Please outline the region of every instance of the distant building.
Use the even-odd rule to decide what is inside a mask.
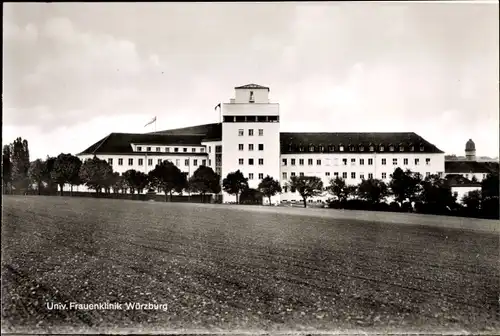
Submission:
[[[229,102],[222,104],[222,122],[142,134],[112,133],[77,155],[83,160],[96,156],[109,162],[115,172],[122,173],[132,168],[147,173],[163,160],[169,160],[190,176],[201,165],[209,166],[224,178],[229,173],[239,169],[248,179],[250,188],[255,188],[267,174],[279,181],[283,187],[283,193],[272,198],[272,202],[287,201],[300,201],[302,197],[294,190],[287,189],[286,184],[292,176],[319,176],[326,186],[332,178],[341,177],[349,184],[358,184],[363,179],[376,178],[388,182],[393,171],[398,167],[421,173],[424,177],[432,174],[445,175],[445,153],[414,132],[387,132],[383,133],[337,132],[306,133],[302,132],[280,132],[280,105],[269,101],[270,88],[254,84],[235,87],[235,95]],[[235,196],[223,193],[224,202],[235,202]],[[322,201],[330,197],[326,194],[309,201],[314,202]],[[79,186],[78,191],[84,191],[85,187]],[[335,128],[342,128],[340,122]]]

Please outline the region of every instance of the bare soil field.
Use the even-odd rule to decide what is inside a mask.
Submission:
[[[2,333],[132,332],[136,333],[223,331],[236,332],[309,333],[410,332],[498,334],[500,330],[499,292],[500,286],[498,221],[492,221],[420,215],[312,209],[145,202],[84,198],[24,196],[4,196],[2,226]],[[166,304],[168,309],[49,309],[54,303],[69,304],[112,303]]]

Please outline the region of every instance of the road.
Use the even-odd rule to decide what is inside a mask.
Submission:
[[[472,230],[464,229],[465,220],[407,215],[364,214],[317,209],[266,209],[255,207],[194,204],[180,204],[62,197],[6,196],[3,200],[2,248],[2,332],[148,332],[178,330],[193,332],[204,330],[219,331],[322,332],[467,332],[496,334],[500,331],[499,286],[499,238],[493,222],[471,223]],[[168,309],[135,310],[115,309],[48,309],[51,304],[125,303],[166,304]],[[452,229],[453,221],[460,227]]]

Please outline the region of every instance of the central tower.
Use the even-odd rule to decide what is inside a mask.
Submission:
[[[223,118],[222,127],[222,178],[226,177],[228,173],[240,170],[248,180],[249,188],[257,188],[262,178],[268,175],[279,181],[280,165],[280,137],[279,104],[269,102],[269,88],[255,84],[249,84],[235,88],[235,97],[228,103],[222,104],[222,114]],[[236,202],[236,196],[223,193],[223,202]],[[275,202],[279,201],[279,194],[270,201]],[[269,201],[264,197],[265,202]]]

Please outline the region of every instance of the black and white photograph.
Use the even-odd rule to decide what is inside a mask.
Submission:
[[[499,94],[499,1],[411,1],[227,2],[9,2],[3,4],[1,287],[1,333],[5,335],[80,334],[369,335],[429,334],[434,335],[500,335]]]

